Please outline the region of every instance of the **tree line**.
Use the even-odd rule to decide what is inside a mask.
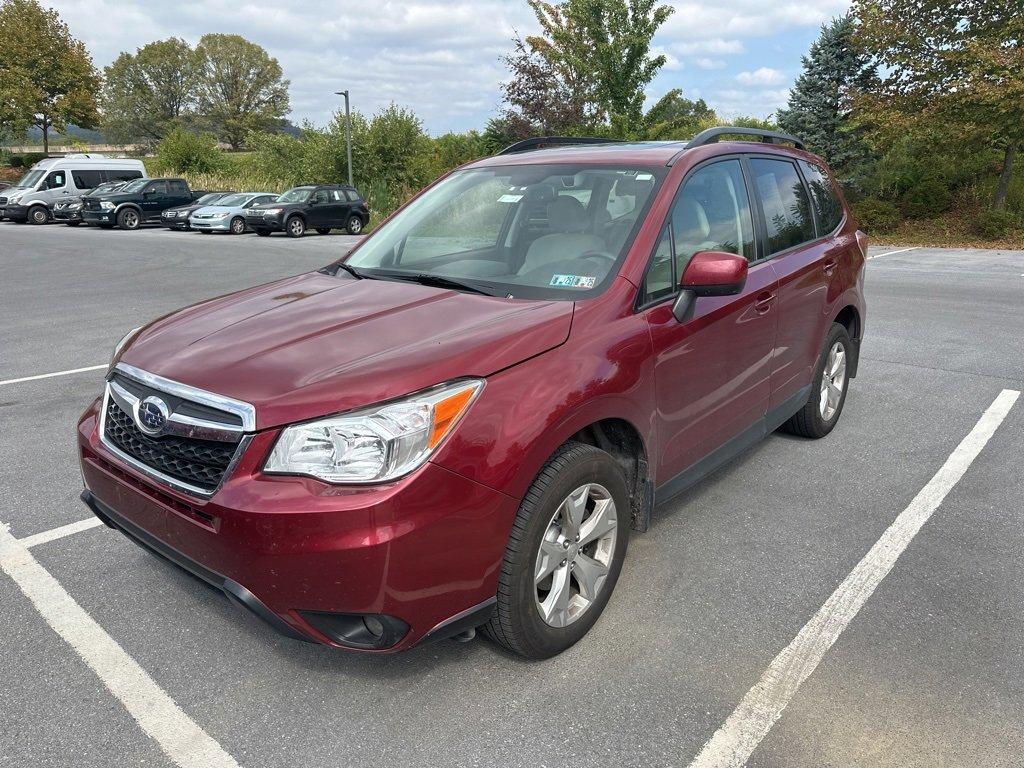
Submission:
[[[1018,3],[1005,0],[854,0],[850,13],[826,25],[806,56],[787,105],[773,118],[733,118],[730,123],[751,127],[780,128],[799,136],[834,167],[863,217],[879,230],[901,218],[928,217],[950,209],[968,193],[986,196],[994,229],[1006,228],[1024,201],[1013,172],[1024,135],[1024,18]],[[279,132],[288,111],[288,84],[278,63],[264,49],[236,35],[206,34],[195,47],[172,37],[120,55],[101,75],[55,12],[43,9],[36,0],[0,0],[0,132],[15,133],[33,124],[47,134],[68,125],[99,126],[110,141],[164,145],[161,164],[176,162],[180,171],[226,173],[214,142],[255,150],[257,163],[280,180],[338,180],[346,177],[343,115],[324,127],[305,123],[295,136]],[[371,116],[353,114],[354,172],[361,184],[387,188],[388,201],[398,201],[442,172],[526,137],[552,134],[589,135],[633,140],[684,139],[724,120],[702,99],[690,100],[677,87],[659,95],[649,91],[666,58],[652,53],[652,40],[676,9],[656,0],[527,0],[537,20],[538,34],[515,37],[503,61],[508,70],[497,112],[481,130],[430,137],[413,111],[393,104]]]

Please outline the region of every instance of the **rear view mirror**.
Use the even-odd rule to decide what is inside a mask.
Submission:
[[[695,254],[690,260],[680,280],[681,291],[673,307],[673,313],[677,320],[681,322],[688,318],[696,298],[703,296],[722,296],[739,294],[743,289],[748,275],[748,263],[746,258],[731,253],[718,251],[702,251]]]

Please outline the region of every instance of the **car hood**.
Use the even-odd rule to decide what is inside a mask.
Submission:
[[[337,277],[311,272],[194,305],[160,319],[147,326],[124,350],[120,361],[167,378],[255,405],[258,430],[344,411],[393,398],[460,377],[484,377],[565,343],[571,324],[574,303],[527,301],[475,295],[404,282]]]
[[[200,214],[219,213],[223,212],[230,213],[241,212],[244,210],[239,206],[221,206],[213,205],[199,207],[192,211],[193,214]]]

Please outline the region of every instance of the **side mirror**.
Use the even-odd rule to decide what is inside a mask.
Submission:
[[[722,296],[739,294],[743,289],[748,275],[748,263],[746,258],[731,253],[716,251],[702,251],[695,254],[690,260],[680,280],[681,291],[673,307],[673,314],[679,322],[684,322],[689,316],[696,299],[703,296]]]

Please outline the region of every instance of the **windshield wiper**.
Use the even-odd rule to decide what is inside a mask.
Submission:
[[[404,273],[388,273],[386,277],[416,282],[422,285],[466,291],[488,296],[496,295],[472,283],[462,281],[458,279],[429,273],[410,274]]]
[[[356,268],[349,265],[343,262],[340,262],[335,265],[339,270],[343,270],[357,279],[363,279],[368,276],[366,276],[360,273]]]

